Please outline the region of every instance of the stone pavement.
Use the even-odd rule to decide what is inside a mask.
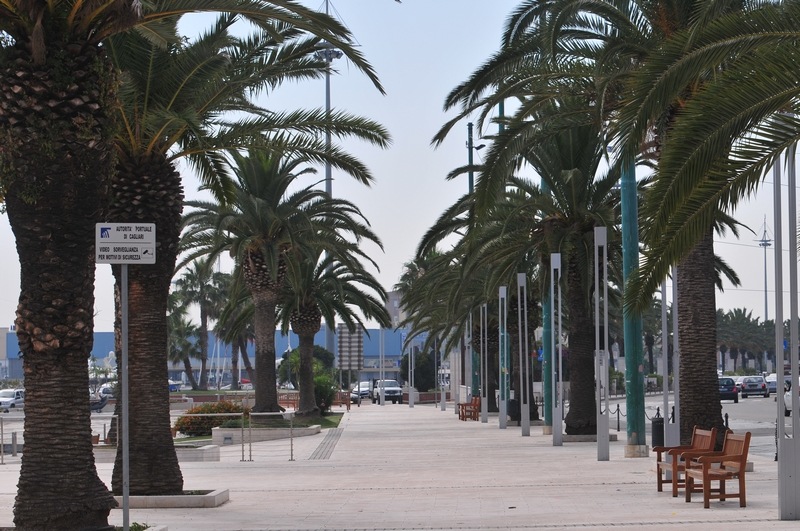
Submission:
[[[747,508],[739,508],[738,501],[712,502],[711,509],[703,509],[701,497],[689,502],[656,491],[654,458],[624,458],[625,432],[610,447],[610,461],[597,462],[596,443],[566,443],[553,448],[551,436],[542,435],[542,427],[531,426],[531,437],[522,437],[518,426],[500,430],[495,416],[487,423],[459,421],[450,402],[444,412],[436,405],[362,405],[345,414],[335,437],[325,433],[295,439],[257,443],[246,449],[243,462],[241,446],[222,446],[220,462],[181,462],[186,490],[230,489],[230,501],[220,507],[205,509],[130,509],[130,522],[159,526],[170,531],[274,530],[279,529],[308,530],[449,530],[614,528],[635,529],[727,529],[745,526],[749,529],[799,529],[800,523],[778,520],[777,463],[762,455],[751,456],[755,471],[747,475]],[[0,526],[11,525],[20,459],[9,457],[0,469]],[[100,477],[109,484],[113,464],[97,464]],[[109,522],[121,526],[122,510],[113,510]]]

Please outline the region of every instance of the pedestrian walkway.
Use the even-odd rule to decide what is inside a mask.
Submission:
[[[451,402],[445,411],[434,405],[363,405],[345,413],[338,430],[295,439],[256,443],[243,461],[241,446],[222,446],[220,462],[181,462],[186,490],[229,489],[230,501],[220,507],[205,509],[130,509],[130,522],[166,527],[170,531],[276,530],[450,530],[618,528],[627,529],[727,529],[744,525],[760,529],[798,529],[800,523],[778,520],[777,463],[763,456],[753,456],[754,471],[747,476],[747,508],[740,508],[737,500],[712,503],[711,509],[703,509],[701,496],[691,503],[656,491],[654,458],[624,458],[625,435],[610,444],[610,461],[597,462],[596,443],[569,443],[553,448],[551,436],[542,435],[542,427],[532,426],[530,437],[522,437],[518,426],[500,430],[496,415],[488,423],[459,421]],[[19,468],[18,460],[0,467],[0,527],[11,525]],[[113,464],[97,464],[100,477],[110,485]],[[109,522],[121,526],[122,510],[113,510]]]

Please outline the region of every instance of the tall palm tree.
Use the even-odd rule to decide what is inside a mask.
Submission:
[[[330,246],[325,238],[330,238],[331,226],[353,231],[348,216],[358,211],[349,202],[332,199],[312,185],[293,191],[289,188],[298,185],[300,177],[315,172],[305,165],[309,162],[306,157],[290,156],[283,158],[279,154],[251,151],[248,155],[232,154],[237,181],[233,201],[225,205],[213,202],[191,201],[186,204],[195,210],[185,216],[185,240],[190,251],[185,261],[206,254],[210,260],[226,250],[233,256],[253,299],[256,348],[255,412],[273,412],[281,410],[277,400],[274,341],[277,305],[285,285],[289,266],[301,258],[309,245],[321,245],[326,252]]]
[[[59,0],[46,1],[10,0],[0,3],[0,30],[7,35],[0,49],[0,90],[5,102],[0,112],[0,164],[4,169],[0,184],[17,246],[21,269],[21,292],[16,327],[25,366],[28,409],[25,432],[26,446],[15,505],[15,525],[36,528],[80,528],[105,525],[115,501],[98,477],[93,462],[88,411],[86,362],[92,343],[94,265],[92,260],[94,223],[106,220],[105,211],[115,163],[113,135],[117,97],[116,75],[108,60],[105,39],[145,23],[151,40],[173,41],[174,34],[157,23],[185,12],[236,11],[259,23],[280,20],[317,34],[341,50],[374,80],[374,74],[358,52],[351,47],[349,31],[336,21],[290,1],[172,0],[110,0],[106,2]],[[159,325],[154,333],[167,337],[164,320],[167,291],[163,292]],[[155,437],[167,452],[168,419],[166,412],[160,424],[165,435]],[[47,397],[57,388],[62,401],[56,408]],[[54,451],[54,425],[64,444]],[[132,289],[131,298],[134,302],[141,292]],[[163,338],[158,356],[165,357]],[[173,481],[166,490],[176,492]]]
[[[177,256],[183,193],[181,177],[174,164],[184,158],[197,170],[204,185],[220,200],[225,200],[230,192],[229,175],[220,152],[252,145],[287,145],[316,159],[353,162],[336,147],[329,153],[322,142],[305,133],[325,127],[339,135],[364,136],[382,141],[383,130],[371,121],[339,113],[329,123],[322,111],[302,111],[280,114],[270,113],[250,102],[251,94],[274,88],[286,81],[297,81],[322,75],[326,64],[313,55],[324,46],[318,38],[308,37],[292,23],[279,20],[261,24],[261,30],[244,39],[234,37],[229,30],[237,19],[230,14],[221,16],[207,32],[191,42],[180,41],[160,48],[141,35],[131,33],[111,39],[108,44],[116,65],[125,73],[121,96],[120,117],[123,126],[116,140],[120,156],[109,217],[113,221],[147,221],[156,223],[159,260],[155,266],[130,268],[129,279],[132,294],[130,314],[137,316],[128,327],[133,349],[138,355],[129,368],[137,386],[153,387],[152,392],[141,396],[157,396],[166,375],[158,357],[164,337],[158,330],[164,317],[162,310]],[[167,474],[150,472],[177,466],[163,406],[156,400],[133,406],[132,433],[147,431],[151,438],[132,438],[153,447],[153,439],[169,446],[155,453],[134,446],[131,469],[142,467],[132,483],[132,491],[155,493],[181,488],[177,478],[169,485],[162,485]],[[201,389],[207,386],[205,363],[207,338],[201,333]],[[121,453],[119,451],[113,484],[115,492],[121,488]],[[201,328],[207,328],[205,308],[201,306]],[[362,180],[368,177],[360,166],[353,173]],[[326,32],[321,24],[316,33]]]
[[[199,388],[192,369],[191,359],[200,357],[197,339],[200,335],[200,329],[188,318],[188,309],[179,293],[171,293],[169,300],[168,329],[168,360],[172,363],[183,363],[184,371],[193,390]]]
[[[241,275],[235,272],[227,278],[226,288],[229,297],[221,312],[215,327],[215,332],[220,339],[232,346],[232,389],[239,389],[240,383],[238,365],[238,359],[240,356],[251,382],[255,382],[255,373],[248,356],[247,345],[255,340],[255,334],[253,328],[253,315],[254,311],[252,299],[242,280]]]
[[[208,349],[209,319],[216,320],[219,316],[223,304],[227,299],[227,293],[221,288],[225,274],[219,271],[213,271],[213,266],[198,259],[183,269],[183,273],[175,283],[176,289],[181,293],[184,303],[189,305],[194,304],[199,307],[199,334],[198,341],[201,369],[199,385],[199,389],[207,389],[208,376],[207,371]]]
[[[314,337],[319,330],[323,319],[331,329],[335,327],[336,318],[343,320],[351,331],[357,328],[365,330],[364,319],[377,321],[381,327],[391,326],[391,319],[385,307],[386,293],[378,281],[363,266],[360,259],[378,267],[359,247],[359,243],[354,243],[345,235],[337,231],[330,234],[337,239],[323,257],[319,248],[312,248],[288,268],[285,293],[281,297],[278,319],[283,325],[284,332],[288,332],[288,325],[298,335],[299,367],[298,373],[299,395],[298,414],[311,416],[320,413],[315,401],[313,364],[314,356]],[[363,239],[381,245],[376,235],[360,224],[354,224],[359,231],[350,235],[356,242]]]

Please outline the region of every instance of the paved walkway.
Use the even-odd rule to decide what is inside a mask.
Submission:
[[[624,434],[610,446],[610,462],[597,462],[595,443],[569,443],[553,448],[552,437],[542,435],[542,427],[532,426],[530,437],[522,437],[518,426],[500,430],[495,416],[487,423],[458,421],[451,403],[443,413],[437,405],[361,405],[346,413],[338,429],[303,438],[255,443],[242,462],[241,446],[223,446],[219,463],[181,463],[186,489],[230,489],[230,502],[213,509],[130,509],[130,522],[166,527],[170,531],[272,530],[277,529],[310,530],[449,530],[614,528],[633,529],[799,529],[800,523],[778,520],[776,462],[762,455],[753,455],[754,471],[747,476],[747,508],[739,508],[738,501],[712,502],[711,509],[703,509],[701,499],[690,503],[655,490],[654,458],[624,458]],[[0,469],[0,526],[10,525],[20,461],[9,458]],[[101,478],[110,484],[113,464],[97,464]],[[122,524],[122,510],[111,511],[111,524]]]

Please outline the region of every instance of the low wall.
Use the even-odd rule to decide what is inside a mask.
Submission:
[[[243,432],[241,428],[224,428],[218,427],[212,428],[212,444],[217,445],[221,445],[242,444],[242,433],[244,433],[244,442],[258,442],[288,438],[291,436],[298,437],[313,435],[321,432],[321,425],[314,425],[307,427],[300,427],[292,428],[290,434],[290,428],[245,428]]]

